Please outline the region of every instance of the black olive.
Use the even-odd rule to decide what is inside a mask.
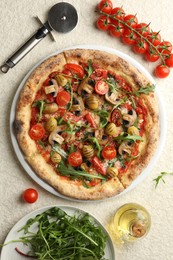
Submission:
[[[73,104],[75,105],[79,104],[78,100],[74,98],[73,99]]]
[[[50,85],[54,85],[54,84],[51,79],[49,82]]]
[[[75,115],[78,116],[82,115],[81,114],[81,111],[75,111]]]
[[[87,160],[85,162],[88,167],[92,166],[91,165],[91,162]]]
[[[86,97],[88,93],[84,90],[82,90],[81,95],[82,97]]]
[[[126,126],[130,123],[129,122],[128,120],[123,120],[123,125]]]
[[[103,135],[102,138],[102,140],[106,140],[108,137],[105,135]]]
[[[62,133],[62,131],[59,131],[58,134],[61,135]]]
[[[129,115],[133,115],[133,110],[129,110],[128,113]]]
[[[89,79],[88,82],[88,84],[94,87],[95,85],[95,81],[91,79]]]
[[[75,170],[80,171],[81,169],[81,167],[79,166],[77,166],[76,165]]]
[[[51,95],[53,98],[55,96],[56,92],[52,92]]]
[[[132,140],[130,142],[129,140],[127,144],[130,146],[135,142]]]
[[[94,137],[95,133],[94,135],[94,132],[88,132],[88,136],[93,137]]]

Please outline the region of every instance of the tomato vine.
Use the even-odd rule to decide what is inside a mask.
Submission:
[[[157,65],[154,72],[155,76],[160,78],[164,78],[168,76],[170,72],[170,67],[173,67],[173,60],[172,45],[169,41],[161,40],[160,32],[155,32],[150,29],[150,24],[142,23],[138,23],[138,19],[137,19],[136,15],[126,14],[122,8],[123,7],[113,7],[111,0],[101,0],[97,7],[96,11],[100,14],[99,18],[97,20],[96,24],[97,28],[103,31],[108,31],[112,37],[117,37],[122,39],[122,42],[132,47],[133,51],[138,54],[144,55],[146,60],[150,62],[155,62],[160,59],[161,63]]]

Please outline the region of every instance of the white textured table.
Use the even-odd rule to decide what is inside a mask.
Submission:
[[[55,33],[56,42],[53,43],[48,36],[27,55],[16,67],[12,69],[6,74],[0,74],[0,165],[0,243],[3,242],[7,234],[15,223],[22,217],[35,209],[48,205],[69,205],[78,207],[91,213],[106,226],[118,207],[129,202],[135,202],[140,204],[147,208],[151,215],[152,219],[152,225],[151,230],[147,237],[133,244],[127,245],[119,248],[115,245],[116,260],[125,260],[129,259],[134,260],[169,260],[173,259],[173,228],[172,224],[173,214],[173,190],[172,186],[173,176],[169,175],[165,176],[166,184],[161,183],[155,190],[153,180],[160,172],[165,171],[169,172],[173,171],[173,104],[173,70],[169,77],[163,80],[156,79],[157,85],[157,89],[163,100],[165,108],[167,112],[167,131],[165,144],[159,160],[147,177],[143,182],[131,191],[121,196],[107,201],[87,203],[83,202],[74,202],[62,199],[51,194],[46,191],[34,182],[26,173],[21,166],[16,157],[10,141],[9,124],[10,109],[14,95],[22,79],[30,69],[44,57],[62,48],[68,47],[81,44],[94,44],[114,48],[134,58],[139,62],[152,74],[153,64],[149,64],[140,57],[134,54],[129,48],[107,34],[96,29],[94,25],[97,16],[94,12],[95,5],[99,2],[96,0],[73,0],[68,2],[75,6],[79,15],[79,22],[77,26],[71,33],[65,34],[61,34]],[[59,1],[51,0],[47,1],[37,0],[1,0],[0,29],[0,48],[1,52],[0,59],[1,64],[22,44],[36,31],[39,26],[33,17],[37,15],[45,22],[47,9]],[[151,22],[151,28],[155,31],[161,30],[161,34],[163,38],[173,43],[173,31],[172,27],[173,21],[173,1],[169,0],[161,1],[154,0],[150,1],[129,0],[113,0],[114,6],[123,6],[127,13],[136,13],[139,21],[148,23]],[[21,194],[27,187],[33,187],[37,189],[39,193],[39,199],[36,203],[31,205],[23,203],[20,199]]]

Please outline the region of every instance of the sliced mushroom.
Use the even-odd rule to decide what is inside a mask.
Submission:
[[[123,156],[124,157],[128,156],[126,155],[131,155],[132,149],[131,143],[130,145],[127,141],[123,141],[125,142],[122,142],[118,149],[119,154]]]
[[[119,100],[118,97],[118,93],[116,92],[114,92],[109,95],[109,92],[105,94],[105,99],[110,103],[114,105],[117,105]]]
[[[62,144],[64,140],[64,138],[59,134],[64,128],[64,126],[59,126],[55,128],[55,130],[50,133],[48,140],[51,145],[54,145],[54,142],[56,142],[60,144]]]
[[[87,78],[83,80],[82,81],[78,88],[78,91],[77,91],[79,95],[82,95],[82,91],[84,91],[89,94],[92,94],[94,91],[93,85],[92,87],[89,83],[89,79]]]
[[[75,112],[76,111],[80,111],[80,112],[84,111],[85,108],[84,105],[83,99],[75,93],[73,95],[73,104],[71,108],[72,109],[70,110]]]
[[[104,129],[99,129],[98,131],[98,128],[95,132],[95,136],[97,139],[100,145],[104,145],[107,144],[107,143],[109,139],[107,135],[104,135]]]
[[[55,79],[51,79],[51,81],[50,79],[51,85],[45,87],[45,94],[52,94],[53,97],[56,97],[58,92],[58,85],[56,80]]]
[[[123,123],[125,127],[129,127],[133,125],[135,122],[137,118],[137,115],[134,109],[131,109],[127,114],[123,114],[122,118],[123,116]]]

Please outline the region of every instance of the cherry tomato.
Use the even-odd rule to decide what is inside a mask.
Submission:
[[[66,68],[64,69],[67,69],[72,73],[76,74],[78,77],[82,79],[83,78],[85,73],[83,67],[79,66],[81,65],[71,63],[67,63],[64,67]]]
[[[119,7],[115,7],[117,8],[113,8],[111,12],[111,15],[114,15],[117,19],[122,20],[124,19],[125,15],[125,13],[123,9]],[[114,20],[113,18],[112,20]]]
[[[162,64],[158,65],[155,69],[155,73],[158,78],[165,78],[169,75],[170,71],[169,67],[168,67],[165,65]]]
[[[135,41],[137,38],[137,37],[136,33],[129,29],[125,29],[124,33],[123,31],[122,39],[123,43],[128,44],[126,45],[131,45],[135,43]]]
[[[107,83],[105,81],[99,80],[101,81],[97,81],[95,85],[95,89],[96,93],[100,95],[104,95],[109,91],[109,87]]]
[[[104,159],[111,160],[115,158],[117,153],[116,154],[116,150],[115,147],[110,145],[111,146],[108,146],[104,147],[102,151],[102,155]]]
[[[118,21],[114,21],[113,23],[114,24],[109,27],[109,32],[111,36],[116,37],[121,37],[124,31],[124,27],[123,24]]]
[[[74,152],[73,151],[70,155],[69,153],[68,160],[69,164],[74,167],[80,166],[82,163],[82,154],[78,151]]]
[[[29,137],[30,135],[31,139],[36,140],[41,140],[39,139],[43,138],[44,134],[45,134],[45,130],[43,126],[40,124],[36,124],[32,126],[29,132]]]
[[[112,111],[111,115],[111,119],[110,117],[111,122],[113,122],[116,126],[120,126],[121,124],[121,112],[116,108]]]
[[[97,128],[97,126],[95,122],[94,117],[91,117],[93,116],[89,113],[88,112],[85,116],[86,119],[92,128]]]
[[[64,90],[60,92],[59,91],[56,97],[56,103],[60,106],[66,106],[70,101],[71,97],[69,93],[66,91]]]
[[[62,70],[62,74],[64,74],[71,77],[72,75],[73,74],[69,71],[70,70],[65,68]]]
[[[161,37],[159,33],[157,32],[152,32],[147,35],[147,38],[154,46],[158,46],[159,45],[161,41]]]
[[[140,39],[136,41],[133,47],[133,51],[138,54],[143,54],[147,51],[148,47],[148,43],[145,41],[141,39]]]
[[[38,193],[35,189],[31,188],[29,188],[25,190],[22,195],[23,200],[28,203],[33,203],[37,201],[38,197]]]
[[[168,67],[173,67],[173,54],[170,54],[168,58],[165,59],[165,62]]]
[[[100,30],[104,31],[108,30],[109,26],[110,26],[111,20],[109,17],[105,16],[100,16],[97,21],[96,24],[96,25]]]
[[[161,52],[163,54],[170,54],[172,50],[172,44],[170,42],[166,41],[162,41],[159,45],[158,48],[159,52]]]
[[[107,77],[107,70],[101,69],[97,68],[99,69],[95,69],[91,75],[90,78],[96,80],[106,79]]]
[[[93,166],[97,172],[103,175],[106,175],[106,170],[103,164],[98,157],[94,156],[96,157],[93,157],[92,162]]]
[[[133,28],[137,28],[136,27],[138,23],[138,20],[136,16],[131,14],[127,15],[124,17],[124,22],[125,22],[130,26]]]
[[[154,62],[158,60],[159,59],[159,55],[158,55],[153,52],[153,53],[150,51],[146,51],[145,55],[145,59],[150,62]]]
[[[136,26],[136,30],[142,35],[146,37],[150,32],[150,30],[149,26],[145,23],[140,23]]]
[[[105,13],[110,14],[112,10],[113,6],[112,2],[109,0],[102,0],[98,5],[98,10],[99,10]]]

